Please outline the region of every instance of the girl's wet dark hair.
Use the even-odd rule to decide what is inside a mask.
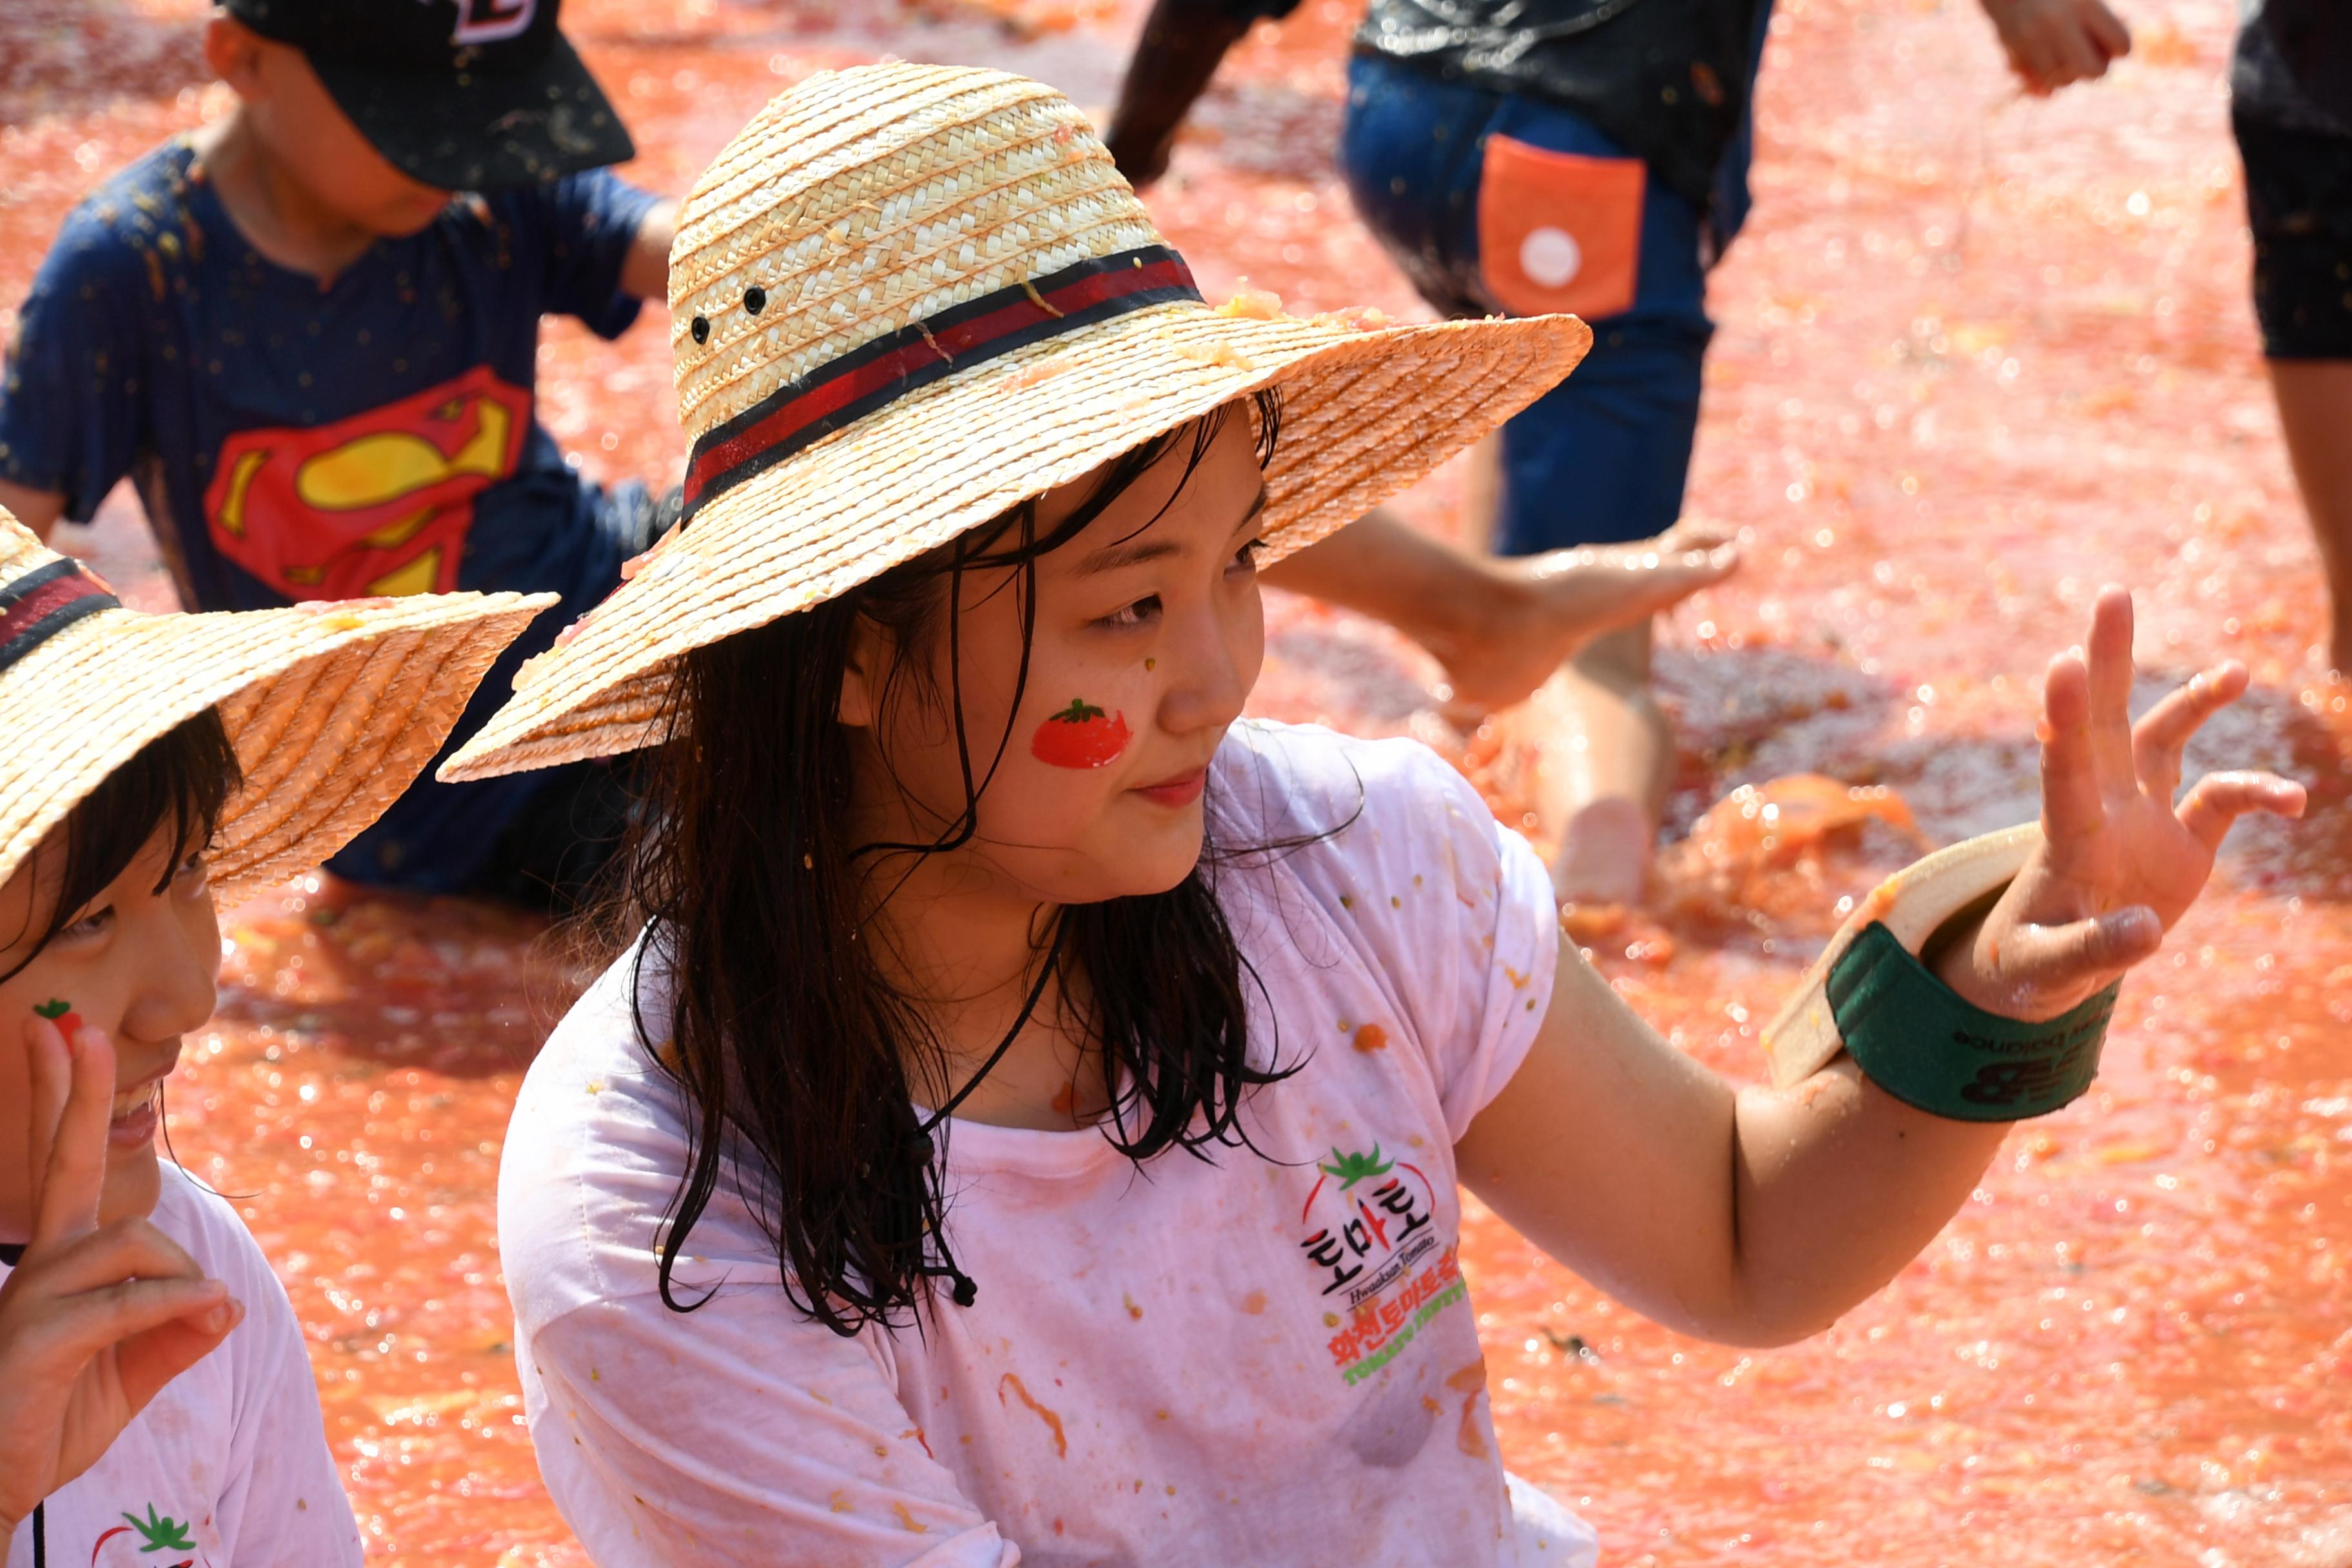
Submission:
[[[26,865],[45,870],[41,860],[63,847],[55,895],[45,914],[34,910],[42,930],[19,932],[9,943],[27,942],[29,951],[7,974],[20,971],[135,860],[160,831],[169,829],[172,848],[155,891],[161,893],[190,856],[202,852],[215,834],[226,801],[242,780],[237,758],[217,710],[208,708],[149,742],[99,784],[69,814],[61,835],[52,837]]]
[[[1074,514],[1041,535],[1033,502],[837,598],[695,650],[680,660],[665,743],[656,753],[614,925],[646,930],[636,959],[640,1036],[690,1105],[688,1160],[661,1237],[659,1273],[664,1302],[683,1312],[702,1304],[673,1294],[673,1275],[691,1233],[727,1172],[774,1243],[787,1298],[840,1335],[911,1317],[939,1279],[966,1305],[976,1289],[952,1261],[941,1185],[946,1116],[919,1121],[915,1101],[950,1108],[948,1061],[919,1004],[888,983],[859,931],[893,882],[892,859],[950,851],[972,837],[979,803],[1011,737],[969,735],[954,676],[962,574],[1010,568],[1024,626],[1016,709],[1035,617],[1037,559],[1070,542],[1160,458],[1181,452],[1187,481],[1236,404],[1121,456]],[[1245,1092],[1285,1076],[1269,1048],[1253,1057],[1244,986],[1255,982],[1211,887],[1220,856],[1207,845],[1192,875],[1166,892],[1063,908],[1034,938],[1036,959],[1020,1030],[1057,968],[1085,976],[1086,1034],[1102,1053],[1115,1103],[1102,1133],[1130,1160],[1247,1143],[1237,1119]],[[856,844],[851,838],[853,734],[836,717],[844,673],[861,619],[905,650],[947,647],[948,690],[934,689],[921,658],[898,658],[877,708],[912,696],[950,724],[965,782],[961,813],[922,844]],[[1278,428],[1278,401],[1255,397],[1259,463],[1270,458]]]

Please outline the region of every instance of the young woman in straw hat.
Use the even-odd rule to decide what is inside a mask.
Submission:
[[[529,1417],[551,1493],[601,1563],[1488,1563],[1590,1561],[1590,1533],[1501,1468],[1457,1252],[1462,1181],[1551,1254],[1683,1331],[1762,1344],[1822,1329],[1908,1260],[1971,1189],[2010,1118],[2056,1107],[2087,1083],[2114,984],[2195,897],[2236,814],[2300,809],[2300,790],[2263,774],[2208,777],[2173,807],[2181,743],[2245,679],[2225,667],[2128,725],[2129,599],[2103,597],[2088,644],[2051,667],[2045,826],[1944,851],[1874,899],[1783,1031],[1785,1089],[1735,1089],[1668,1047],[1560,940],[1544,868],[1449,767],[1418,746],[1238,721],[1264,650],[1255,566],[1353,517],[1557,382],[1588,338],[1563,317],[1391,328],[1207,309],[1072,106],[1040,85],[992,72],[894,65],[816,77],[779,99],[719,156],[681,211],[671,285],[690,514],[613,597],[524,672],[516,697],[446,768],[459,778],[652,745],[657,794],[631,866],[635,939],[551,1039],[522,1090],[501,1174],[500,1230]]]
[[[358,1563],[361,1543],[327,1447],[304,1343],[286,1296],[232,1207],[155,1154],[163,1093],[185,1034],[211,1016],[220,948],[215,900],[319,863],[374,818],[439,748],[485,668],[552,596],[463,595],[310,605],[253,614],[148,616],[121,608],[101,581],[0,512],[0,1559],[9,1567]]]

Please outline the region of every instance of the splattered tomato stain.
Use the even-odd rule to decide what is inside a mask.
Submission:
[[[890,1504],[891,1510],[903,1528],[911,1532],[927,1533],[926,1528],[915,1519],[903,1501],[894,1499]]]
[[[1267,1305],[1267,1295],[1263,1289],[1254,1289],[1245,1295],[1241,1304],[1241,1309],[1245,1314],[1259,1315],[1264,1313]]]
[[[1384,1027],[1375,1023],[1367,1023],[1357,1028],[1352,1037],[1353,1048],[1358,1052],[1369,1055],[1384,1049],[1389,1042]]]
[[[1132,735],[1121,714],[1111,714],[1080,699],[1076,699],[1040,724],[1033,738],[1032,755],[1050,765],[1078,770],[1097,769],[1109,764],[1122,753]]]
[[[1075,1101],[1076,1084],[1066,1083],[1056,1089],[1050,1101],[1051,1108],[1056,1114],[1076,1121]]]
[[[1052,1434],[1057,1456],[1066,1458],[1068,1446],[1062,1420],[1057,1413],[1036,1401],[1029,1393],[1018,1374],[1007,1373],[1000,1379],[999,1396],[1002,1404],[1007,1389],[1046,1424]]]
[[[1464,1454],[1475,1458],[1485,1458],[1488,1451],[1476,1420],[1475,1408],[1478,1398],[1486,1389],[1486,1366],[1483,1355],[1479,1360],[1450,1374],[1444,1382],[1448,1389],[1465,1395],[1457,1436],[1457,1446]]]

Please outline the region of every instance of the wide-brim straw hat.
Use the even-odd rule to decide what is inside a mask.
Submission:
[[[685,652],[830,598],[1222,405],[1269,386],[1281,389],[1281,437],[1265,474],[1267,560],[1280,558],[1348,523],[1554,386],[1591,341],[1582,322],[1562,316],[1383,327],[1374,311],[1290,319],[1262,295],[1209,308],[1078,110],[1050,87],[996,70],[894,64],[814,76],[769,104],[701,176],[679,209],[668,281],[681,420],[691,443],[684,525],[637,563],[627,582],[516,676],[514,698],[440,770],[444,779],[477,778],[626,751],[657,742],[674,662]]]
[[[373,821],[413,781],[446,739],[472,692],[497,657],[556,595],[467,594],[304,604],[290,608],[227,614],[149,615],[121,607],[107,584],[78,562],[51,551],[5,510],[0,510],[0,883],[5,883],[86,796],[148,743],[208,708],[218,706],[244,777],[226,803],[209,859],[213,883],[226,899],[319,864]]]

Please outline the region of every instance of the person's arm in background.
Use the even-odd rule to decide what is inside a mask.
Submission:
[[[2100,78],[2113,62],[2130,52],[2130,35],[2125,25],[2102,0],[1980,0],[1984,12],[1994,26],[2013,69],[2032,95],[2047,96],[2072,83]]]
[[[1223,57],[1260,17],[1279,18],[1294,10],[1298,0],[1155,0],[1127,72],[1104,142],[1123,175],[1139,191],[1164,174],[1174,139],[1190,109],[1206,89]]]
[[[639,224],[622,266],[620,287],[623,292],[637,299],[667,302],[669,254],[674,235],[677,203],[664,200],[648,211]]]
[[[67,217],[19,311],[15,338],[5,345],[5,374],[0,374],[0,503],[45,541],[61,517],[86,523],[145,444],[153,327],[140,304],[153,290],[145,259],[88,201]]]
[[[609,168],[598,168],[505,196],[528,231],[543,277],[542,311],[574,316],[600,338],[615,340],[636,321],[645,300],[667,305],[668,252],[675,223],[676,203],[633,185]]]
[[[60,492],[33,489],[0,479],[0,508],[4,508],[46,543],[55,524],[65,510],[67,498]]]

